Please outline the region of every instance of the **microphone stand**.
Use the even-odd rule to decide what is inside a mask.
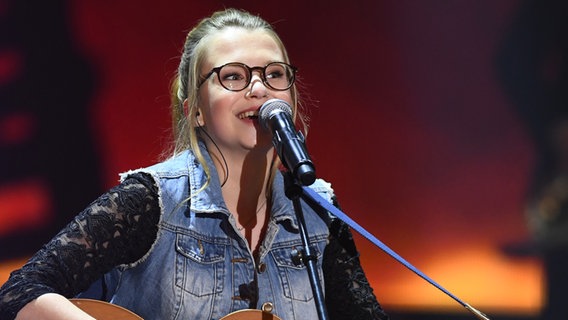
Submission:
[[[437,283],[415,267],[371,234],[336,207],[331,204],[316,192],[308,187],[301,187],[300,197],[320,215],[325,211],[329,212],[347,224],[359,233],[403,265],[453,299],[481,320],[490,320],[487,316],[470,305],[464,302]]]
[[[303,244],[303,248],[293,253],[293,261],[300,263],[304,263],[307,269],[309,278],[315,301],[318,315],[320,320],[325,320],[329,319],[325,305],[323,292],[316,266],[317,260],[317,256],[312,251],[304,217],[300,201],[300,198],[303,194],[302,187],[293,177],[291,173],[288,170],[284,175],[285,193],[288,198],[292,200],[295,212],[298,222],[299,230],[301,238]]]

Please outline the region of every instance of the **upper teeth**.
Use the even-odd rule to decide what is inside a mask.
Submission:
[[[256,111],[246,111],[248,112],[244,112],[240,114],[239,113],[239,118],[242,119],[250,117],[254,117],[258,115]]]

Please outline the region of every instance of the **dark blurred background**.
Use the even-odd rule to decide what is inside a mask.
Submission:
[[[563,266],[567,215],[563,213],[563,196],[568,197],[568,189],[562,182],[568,139],[566,112],[566,6],[562,1],[468,0],[388,0],[255,2],[245,1],[83,1],[1,0],[0,5],[0,283],[69,220],[103,192],[118,182],[118,173],[156,163],[169,137],[168,88],[187,31],[201,18],[225,7],[238,7],[260,15],[273,24],[287,46],[293,63],[299,68],[303,102],[310,110],[311,126],[307,144],[320,177],[332,182],[344,211],[365,228],[451,292],[496,319],[568,319],[566,315],[554,317],[553,302],[566,297],[550,283],[563,283],[550,265]],[[366,271],[378,298],[395,319],[473,319],[461,306],[357,235],[356,239]]]

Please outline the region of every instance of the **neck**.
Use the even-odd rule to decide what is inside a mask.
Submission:
[[[267,195],[267,187],[270,182],[271,166],[274,156],[273,148],[265,149],[255,149],[244,152],[234,152],[223,150],[222,156],[216,148],[214,149],[209,148],[215,166],[217,170],[222,187],[222,193],[225,201],[228,207],[231,212],[240,216],[249,216],[254,214],[258,211],[258,207],[262,206],[266,203]]]

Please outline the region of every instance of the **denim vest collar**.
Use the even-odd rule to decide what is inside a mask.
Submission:
[[[204,189],[200,191],[207,180],[207,176],[197,159],[193,157],[193,161],[188,161],[188,169],[191,181],[190,186],[190,192],[195,196],[191,198],[190,209],[195,212],[205,213],[220,212],[230,215],[229,211],[223,199],[219,177],[215,166],[209,153],[203,143],[199,144],[206,163],[210,170],[210,178],[209,185]],[[293,205],[285,195],[284,190],[284,183],[282,173],[276,171],[272,186],[272,215],[276,222],[281,222],[289,219],[291,224],[297,231],[298,227],[296,217],[289,212],[293,212]],[[189,151],[183,151],[183,159]]]

